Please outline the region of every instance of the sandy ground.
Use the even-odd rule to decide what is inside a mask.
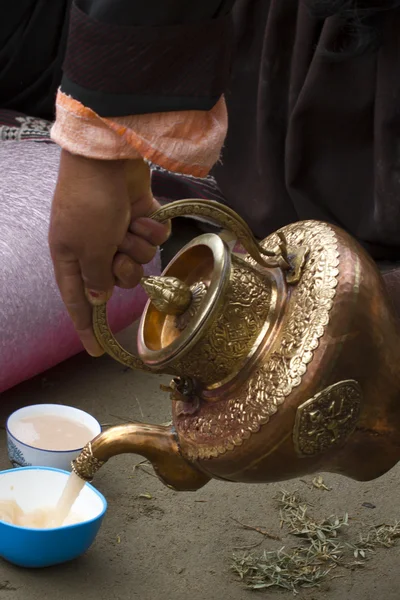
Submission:
[[[299,490],[304,498],[313,504],[313,512],[321,517],[348,512],[355,522],[375,523],[394,522],[400,515],[398,504],[398,468],[376,482],[360,484],[332,475],[324,475],[324,481],[333,489],[329,492],[314,489],[302,481],[293,481],[283,485],[247,486],[213,482],[195,494],[170,492],[153,476],[133,467],[140,459],[136,456],[124,456],[111,460],[96,477],[95,484],[108,498],[109,508],[104,525],[94,545],[86,555],[75,562],[55,568],[36,571],[17,569],[0,560],[0,599],[15,600],[69,599],[102,600],[118,599],[166,600],[239,600],[256,597],[294,598],[290,592],[257,593],[246,591],[229,570],[230,560],[235,547],[251,545],[262,540],[262,545],[255,550],[274,549],[294,541],[279,530],[279,514],[274,499],[280,488]],[[81,355],[45,374],[1,396],[0,423],[17,407],[30,403],[51,402],[71,404],[93,413],[102,423],[119,423],[125,419],[155,422],[169,421],[169,404],[166,395],[159,390],[160,378],[136,372],[128,372],[108,358],[96,360]],[[301,592],[300,597],[315,600],[320,598],[361,600],[400,599],[399,546],[389,550],[380,550],[362,571],[340,571],[340,577],[321,588]],[[264,528],[274,534],[282,535],[282,542],[267,540],[254,531],[243,530],[233,519]],[[0,433],[0,469],[8,468],[4,429]],[[362,507],[364,501],[376,505],[374,509]],[[141,498],[140,494],[151,494],[151,499]],[[125,332],[123,338],[132,337],[132,332]]]

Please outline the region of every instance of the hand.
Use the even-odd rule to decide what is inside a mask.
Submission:
[[[149,167],[143,160],[125,161],[105,161],[83,158],[62,150],[57,184],[52,205],[49,235],[49,243],[57,283],[63,300],[85,349],[93,356],[100,356],[103,352],[95,337],[92,326],[92,305],[103,303],[111,297],[114,285],[130,289],[138,284],[143,274],[142,264],[150,262],[155,255],[157,246],[165,242],[169,234],[169,225],[160,224],[146,217],[154,212],[160,206],[151,194]]]

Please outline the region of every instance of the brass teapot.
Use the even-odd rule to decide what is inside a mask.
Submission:
[[[242,219],[231,210],[215,202],[184,199],[161,208],[152,217],[162,223],[176,216],[196,215],[213,221],[232,232],[248,254],[235,254],[217,234],[204,234],[186,245],[169,264],[161,277],[145,278],[142,283],[149,296],[138,330],[138,358],[121,348],[108,327],[106,305],[94,309],[95,334],[105,351],[122,364],[156,373],[170,374],[173,378],[169,387],[163,386],[172,399],[172,427],[136,423],[109,428],[87,445],[72,466],[82,479],[90,480],[107,459],[122,453],[137,453],[150,460],[162,482],[176,490],[197,490],[213,478],[234,482],[273,482],[323,471],[339,473],[358,480],[372,480],[389,470],[400,458],[400,366],[399,327],[377,266],[350,235],[324,222],[307,221],[290,224],[258,244]]]

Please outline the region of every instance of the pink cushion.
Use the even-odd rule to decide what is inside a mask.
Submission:
[[[59,150],[54,144],[28,142],[0,142],[0,323],[0,392],[47,369],[80,352],[82,348],[63,305],[55,283],[47,243],[47,233],[51,200],[56,178]],[[141,315],[147,298],[140,286],[134,290],[128,291],[117,289],[110,303],[110,323],[115,332],[125,328]],[[157,275],[160,271],[159,256],[147,268],[148,273]]]

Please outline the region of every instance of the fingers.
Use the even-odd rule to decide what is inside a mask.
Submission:
[[[148,264],[154,257],[157,250],[156,246],[151,244],[141,237],[128,232],[119,248],[120,252],[125,254],[139,264]]]
[[[100,161],[72,155],[62,150],[58,179],[53,199],[49,232],[49,242],[57,280],[62,296],[77,331],[87,351],[94,356],[102,355],[102,349],[96,340],[92,326],[92,306],[102,304],[110,298],[115,282],[113,271],[113,259],[128,230],[131,219],[131,200],[128,193],[125,176],[126,161]],[[126,278],[129,282],[133,281],[131,272]],[[140,193],[144,194],[146,187],[143,183]]]
[[[130,228],[131,232],[143,238],[154,246],[158,246],[164,243],[168,238],[171,232],[171,223],[159,223],[149,219],[148,216],[152,214],[160,208],[160,204],[154,197],[151,190],[151,174],[149,166],[146,162],[141,159],[139,160],[131,160],[125,162],[127,188],[131,203],[131,219]]]
[[[92,253],[84,256],[80,260],[81,274],[85,287],[88,292],[90,297],[95,299],[95,303],[97,304],[107,298],[111,297],[115,281],[112,270],[113,259],[117,248],[109,250],[111,251],[106,250],[101,254]]]
[[[105,302],[111,297],[114,284],[114,277],[112,273],[112,256],[105,255],[98,257],[92,256],[79,260],[58,249],[56,244],[50,244],[56,279],[62,299],[83,345],[87,352],[94,357],[100,356],[104,353],[94,334],[92,319],[92,305],[101,304]]]
[[[132,219],[130,225],[130,231],[138,236],[139,236],[154,246],[159,246],[166,242],[170,234],[170,229],[168,224],[163,224],[146,217],[140,217],[142,218]]]
[[[115,258],[113,264],[113,272],[119,287],[128,288],[136,287],[143,275],[143,270],[140,265],[147,264],[155,257],[158,246],[165,242],[168,238],[169,232],[167,227],[148,218],[140,218],[131,222],[131,231],[128,231],[122,243],[118,248],[119,253]]]
[[[117,253],[114,258],[113,265],[113,270],[116,280],[116,284],[120,287],[126,289],[130,289],[135,287],[139,284],[141,279],[143,276],[143,270],[142,266],[125,254],[121,253]]]
[[[97,341],[92,328],[92,308],[85,294],[79,262],[72,260],[64,260],[53,257],[56,280],[64,303],[82,343],[88,353],[92,356],[96,357],[103,355],[103,349]]]
[[[131,203],[131,210],[132,208],[131,216],[132,220],[142,217],[148,217],[159,209],[160,205],[156,199],[155,199],[152,194],[149,190],[146,194],[134,196],[130,195]]]
[[[149,216],[155,212],[160,208],[160,203],[149,193],[135,199],[132,203],[131,218],[131,228],[136,221],[144,219],[147,222],[149,222]],[[163,223],[159,223],[151,219],[151,223],[156,223],[154,230],[158,232],[164,231],[164,238],[162,243],[167,240],[171,232],[171,225],[170,221]],[[151,224],[150,227],[154,227]]]
[[[124,288],[132,288],[139,284],[144,271],[140,265],[148,264],[155,256],[157,251],[157,247],[166,241],[169,236],[169,231],[167,227],[148,218],[140,218],[131,222],[131,230],[127,232],[123,241],[118,248],[119,253],[115,255],[113,263],[113,273],[118,286]]]

